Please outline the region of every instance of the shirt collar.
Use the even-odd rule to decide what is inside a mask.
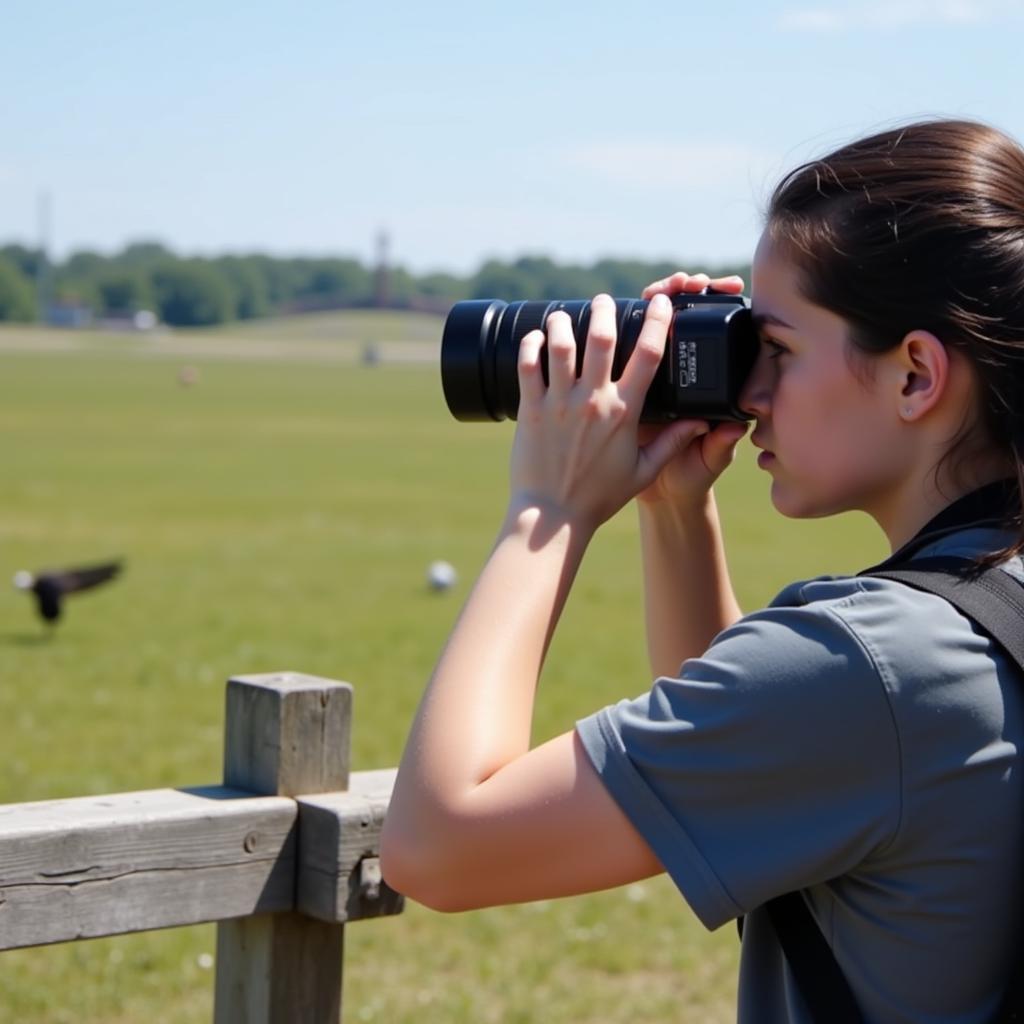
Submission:
[[[1008,521],[1020,519],[1020,501],[1017,480],[1007,478],[988,484],[963,496],[950,504],[930,520],[918,533],[883,562],[866,571],[888,568],[911,559],[921,548],[947,535],[970,528],[983,527],[1006,527]]]

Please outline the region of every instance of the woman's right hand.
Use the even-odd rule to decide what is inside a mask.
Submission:
[[[637,500],[650,508],[663,504],[678,508],[687,506],[702,507],[714,482],[731,462],[738,442],[746,434],[747,424],[739,422],[726,421],[713,426],[706,424],[707,430],[694,437],[692,432],[683,432],[674,424],[659,425],[641,424],[639,441],[646,445],[667,430],[676,430],[679,437],[679,448],[651,484],[637,495]],[[709,288],[727,294],[741,294],[743,289],[743,279],[736,275],[713,279],[704,273],[692,275],[679,271],[664,279],[651,283],[642,291],[642,298],[649,299],[657,294],[674,295],[688,293],[700,293]]]

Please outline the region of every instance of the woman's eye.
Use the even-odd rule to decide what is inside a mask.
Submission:
[[[762,338],[762,344],[766,350],[767,357],[774,360],[787,353],[788,350],[782,345],[773,339],[769,338]]]

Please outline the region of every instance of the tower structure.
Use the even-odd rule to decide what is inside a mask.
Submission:
[[[376,240],[376,262],[374,282],[374,305],[378,308],[387,308],[390,304],[390,275],[389,260],[390,238],[387,232],[383,229],[378,232]]]
[[[37,308],[37,317],[40,322],[47,322],[51,302],[50,285],[50,255],[49,257],[52,207],[49,191],[41,191],[37,198],[37,214],[38,248],[35,279]]]

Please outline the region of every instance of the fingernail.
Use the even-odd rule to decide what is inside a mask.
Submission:
[[[671,307],[671,303],[667,296],[661,293],[654,296],[651,300],[651,306],[655,311],[662,312],[666,311]]]

